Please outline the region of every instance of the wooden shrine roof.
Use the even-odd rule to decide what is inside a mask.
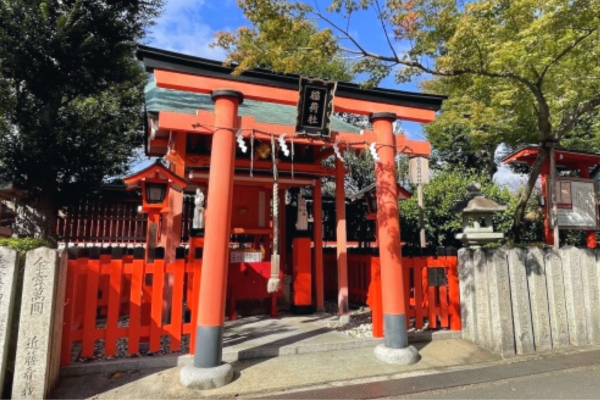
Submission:
[[[210,95],[170,89],[158,88],[154,82],[151,82],[146,85],[145,92],[145,98],[147,111],[152,112],[168,111],[173,112],[196,115],[198,110],[214,112],[214,103],[211,99]],[[239,106],[239,116],[253,116],[256,121],[260,122],[284,125],[295,126],[296,122],[297,108],[294,106],[251,100],[246,100]],[[339,118],[334,117],[332,121],[332,130],[359,134],[361,129],[343,121]]]
[[[555,158],[557,165],[561,165],[567,168],[577,168],[583,165],[590,167],[600,164],[600,154],[582,151],[570,150],[557,148],[555,151]],[[502,160],[503,163],[509,163],[514,162],[532,165],[537,156],[538,150],[538,146],[528,146],[509,155]]]
[[[291,74],[281,74],[265,69],[255,69],[247,71],[238,76],[231,75],[233,68],[223,66],[223,62],[183,54],[145,46],[138,45],[137,56],[144,64],[147,71],[152,72],[156,70],[172,71],[180,73],[209,76],[213,78],[222,79],[244,83],[254,84],[297,91],[299,86],[299,76]],[[443,102],[447,97],[443,96],[380,88],[365,89],[355,84],[339,82],[337,86],[336,97],[341,97],[375,103],[384,103],[435,111],[439,111]]]

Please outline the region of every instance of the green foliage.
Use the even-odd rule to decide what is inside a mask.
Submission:
[[[57,209],[74,201],[100,185],[106,177],[122,174],[126,171],[136,149],[143,141],[142,129],[143,89],[147,75],[133,55],[137,42],[143,39],[146,29],[160,10],[162,0],[126,0],[120,1],[88,0],[36,1],[22,0],[3,0],[0,4],[0,174],[29,192],[26,202],[32,212],[31,229],[19,224],[27,235],[54,236]]]
[[[305,10],[301,7],[296,7],[284,1],[251,1],[237,1],[246,17],[254,26],[254,28],[242,26],[235,32],[218,32],[212,47],[221,47],[227,51],[226,65],[237,63],[235,73],[239,74],[248,69],[259,67],[283,73],[291,73],[307,76],[340,81],[350,81],[353,77],[346,62],[340,56],[336,38],[330,29],[319,30],[316,24],[307,18]]]
[[[482,193],[488,198],[492,199],[501,205],[508,205],[508,210],[501,213],[496,213],[493,217],[494,230],[498,232],[507,232],[511,225],[511,217],[517,202],[517,197],[511,194],[508,189],[499,187],[497,184],[488,182],[486,177],[479,172],[471,171],[467,174],[451,169],[446,169],[435,173],[430,183],[423,186],[424,208],[424,218],[427,243],[431,246],[462,246],[455,238],[455,234],[462,232],[462,218],[460,213],[450,211],[457,203],[466,199],[468,194],[466,187],[470,182],[477,182],[482,183]],[[401,221],[402,239],[410,245],[419,245],[419,211],[416,195],[410,199],[399,203]]]
[[[0,238],[0,247],[9,247],[17,250],[20,256],[24,256],[27,251],[42,247],[53,247],[49,241],[41,239],[29,238]]]
[[[461,144],[468,162],[483,148],[490,156],[501,142],[512,148],[525,144],[538,143],[544,145],[515,209],[515,235],[524,215],[542,164],[547,154],[547,143],[557,141],[565,146],[585,146],[588,141],[592,149],[599,147],[597,114],[586,120],[600,105],[598,82],[600,78],[600,0],[481,0],[464,2],[452,0],[331,0],[327,9],[321,9],[318,2],[294,0],[237,0],[246,16],[261,33],[245,42],[241,70],[259,65],[258,61],[273,48],[286,51],[275,51],[278,69],[284,71],[301,71],[303,48],[281,45],[292,43],[298,32],[295,23],[312,18],[324,25],[314,33],[321,41],[320,53],[310,58],[325,63],[344,56],[353,76],[359,75],[367,85],[378,85],[383,78],[393,74],[398,82],[405,82],[425,73],[434,77],[422,86],[425,90],[450,96],[438,121],[427,132],[437,144],[456,145],[450,138],[458,130],[465,135]],[[371,51],[362,38],[353,34],[352,22],[371,26],[374,34],[383,33],[389,48],[378,53]],[[488,164],[488,179],[493,169],[493,162]]]

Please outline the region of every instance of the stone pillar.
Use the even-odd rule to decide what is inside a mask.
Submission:
[[[564,276],[565,295],[568,327],[570,339],[570,344],[574,346],[588,345],[586,318],[584,303],[581,259],[579,250],[571,246],[566,246],[558,250],[561,256]]]
[[[477,323],[477,317],[475,311],[475,292],[474,269],[471,250],[467,248],[461,248],[458,252],[458,269],[460,296],[461,328],[463,338],[474,343],[477,335],[476,325]]]
[[[532,316],[528,292],[529,294],[526,270],[526,260],[527,254],[526,250],[517,248],[508,250],[508,263],[512,305],[512,311],[514,323],[516,353],[520,355],[535,352],[533,333]]]
[[[67,266],[66,251],[62,255],[59,262],[58,251],[46,248],[38,248],[27,253],[25,267],[19,325],[19,329],[12,394],[12,398],[39,399],[46,398],[48,393],[57,382],[59,374],[60,351]]]
[[[505,356],[515,355],[515,346],[513,320],[511,304],[511,297],[508,266],[507,251],[503,249],[496,249],[488,252],[488,275],[490,303],[490,311],[492,331],[492,350]]]
[[[549,314],[546,272],[544,261],[544,256],[542,250],[536,247],[528,248],[526,260],[526,267],[529,293],[529,297],[533,327],[535,350],[538,351],[550,350],[552,346],[551,332]]]
[[[544,256],[544,263],[546,270],[546,277],[551,328],[552,346],[555,349],[565,348],[569,346],[570,341],[566,307],[565,290],[561,257],[558,251],[552,248],[547,250]]]
[[[336,158],[336,218],[337,226],[336,230],[337,250],[338,286],[338,315],[341,323],[344,324],[350,322],[348,299],[348,278],[347,255],[347,240],[346,219],[344,183],[345,179],[345,168],[343,162]]]
[[[0,247],[0,395],[4,389],[5,374],[8,360],[9,345],[10,343],[13,312],[15,304],[15,293],[17,278],[16,272],[17,270],[17,251],[6,247]]]
[[[373,113],[370,119],[377,136],[377,150],[380,161],[376,163],[375,167],[377,198],[377,211],[378,239],[380,256],[384,325],[384,344],[378,345],[375,349],[375,356],[380,360],[390,363],[407,365],[418,361],[420,356],[416,348],[408,345],[407,330],[407,323],[401,255],[400,232],[397,190],[397,178],[394,160],[395,152],[395,144],[392,124],[398,117],[393,113]]]
[[[475,291],[475,312],[477,316],[477,325],[476,323],[477,333],[475,343],[487,348],[491,348],[492,336],[490,319],[491,320],[489,300],[488,280],[487,275],[487,259],[485,250],[481,249],[476,249],[473,253],[474,279]]]
[[[212,98],[215,103],[215,125],[217,130],[213,133],[206,213],[205,242],[202,264],[200,295],[197,320],[195,350],[193,365],[184,366],[180,374],[180,381],[186,387],[198,389],[208,389],[222,386],[230,382],[233,376],[232,365],[222,363],[222,352],[227,273],[229,264],[229,243],[231,220],[231,211],[236,143],[235,136],[238,123],[238,108],[243,100],[243,93],[231,90],[217,90],[212,92]]]
[[[594,252],[589,249],[578,249],[581,255],[583,290],[584,304],[586,319],[588,338],[589,344],[600,344],[600,304],[598,280],[596,264],[596,258]]]

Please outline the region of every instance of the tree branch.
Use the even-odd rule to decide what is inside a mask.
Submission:
[[[542,82],[549,69],[555,64],[557,63],[572,50],[580,43],[588,37],[598,29],[591,29],[568,46],[561,52],[552,60],[545,66],[540,75],[538,82]]]
[[[379,17],[377,18],[380,20],[382,27],[383,31],[384,31],[387,42],[395,58],[397,59],[399,58],[392,44],[387,30],[383,19],[382,14],[381,8],[379,2],[379,0],[375,0],[375,3]]]
[[[347,39],[351,41],[354,46],[360,51],[354,51],[347,49],[342,48],[343,51],[348,51],[354,54],[358,54],[360,53],[368,57],[375,58],[380,60],[385,61],[399,62],[399,59],[396,57],[383,56],[383,55],[372,53],[363,48],[358,41],[351,36],[348,31],[340,27],[328,18],[321,13],[312,11],[314,14],[329,24],[344,35]]]
[[[580,117],[586,113],[591,111],[596,108],[600,106],[600,93],[597,96],[585,102],[580,104],[573,109],[568,115],[564,117],[552,135],[559,140],[564,134],[567,131],[578,121]]]

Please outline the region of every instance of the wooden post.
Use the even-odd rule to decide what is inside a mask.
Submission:
[[[345,180],[345,170],[344,163],[336,158],[336,211],[337,227],[336,231],[337,247],[338,288],[338,314],[342,323],[347,323],[350,319],[349,315],[348,294],[348,278],[347,255],[347,242],[346,219],[344,182]]]
[[[553,245],[555,249],[559,249],[559,237],[558,218],[558,214],[556,194],[556,184],[557,182],[556,177],[555,154],[555,144],[552,142],[550,152],[550,174],[551,178],[550,183],[550,194],[549,199],[551,199],[551,208],[552,212],[551,214],[553,230]]]
[[[426,246],[425,230],[424,221],[424,214],[423,191],[423,184],[419,183],[417,186],[418,201],[419,213],[420,238],[420,244],[421,248],[425,248]]]
[[[165,263],[174,263],[176,249],[181,243],[182,218],[183,210],[183,192],[179,192],[174,190],[169,190],[168,205],[169,211],[164,217],[162,228],[161,242],[165,249]],[[171,171],[180,176],[185,176],[186,132],[177,132],[175,137],[170,156],[170,167]]]
[[[551,228],[550,217],[551,219],[550,211],[550,207],[551,199],[548,193],[548,179],[547,174],[542,173],[541,178],[542,193],[542,197],[545,201],[543,206],[544,230],[544,234],[545,244],[552,245],[554,241],[553,236],[553,232]]]
[[[222,344],[225,306],[227,275],[229,263],[229,241],[231,221],[231,203],[233,188],[235,153],[235,132],[238,120],[238,106],[243,100],[242,93],[230,90],[217,90],[212,92],[212,98],[215,103],[215,124],[218,128],[213,135],[207,198],[205,246],[203,253],[199,303],[197,314],[196,341],[194,359],[194,366],[198,368],[209,368],[218,367],[222,360]]]
[[[407,318],[405,308],[405,291],[401,252],[401,245],[397,190],[397,179],[394,161],[394,147],[393,122],[397,119],[396,114],[390,113],[373,113],[370,118],[377,136],[377,150],[380,161],[375,164],[376,185],[377,193],[377,218],[381,273],[384,328],[384,346],[376,348],[375,355],[380,359],[386,361],[390,352],[407,350],[408,352],[402,363],[409,364],[416,362],[419,358],[417,350],[409,347],[407,333]]]
[[[314,221],[313,225],[314,239],[314,248],[316,292],[316,308],[318,312],[324,311],[324,277],[323,264],[322,221],[322,192],[321,179],[317,178],[314,186],[313,207],[313,217]]]
[[[160,213],[156,211],[149,211],[147,217],[148,221],[147,225],[146,244],[146,261],[149,263],[153,263],[155,258],[155,250],[157,242],[158,227],[160,219]]]

